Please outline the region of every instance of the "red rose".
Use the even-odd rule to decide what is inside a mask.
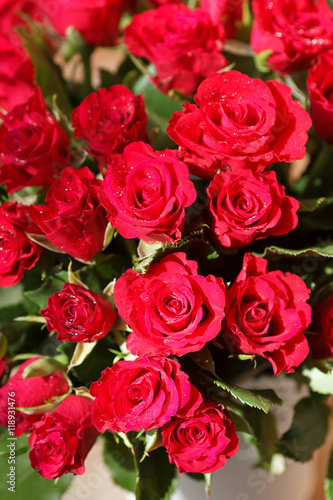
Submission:
[[[65,35],[66,28],[73,26],[82,36],[89,45],[96,45],[109,46],[115,44],[118,36],[118,27],[121,16],[127,5],[127,0],[93,0],[95,1],[87,0],[53,0],[52,7],[49,14],[50,20],[54,27],[61,35]]]
[[[228,38],[233,38],[236,34],[241,24],[243,15],[243,5],[245,0],[200,0],[200,7],[209,13],[212,19],[216,22],[220,20],[224,27]]]
[[[86,262],[102,249],[107,221],[105,212],[98,200],[97,193],[101,185],[101,181],[95,178],[87,166],[76,170],[68,166],[54,182],[47,193],[45,205],[31,205],[29,214],[34,223],[38,226],[52,244],[72,256]]]
[[[221,328],[221,322],[224,316],[224,285],[221,278],[216,278],[211,275],[204,277],[197,274],[197,262],[186,259],[186,253],[178,252],[164,258],[158,263],[152,265],[144,276],[130,269],[126,271],[116,282],[114,290],[116,305],[120,314],[133,330],[127,342],[127,347],[131,352],[140,356],[149,355],[161,355],[165,356],[174,354],[178,356],[203,349],[205,343],[216,337]]]
[[[65,133],[54,117],[47,110],[46,105],[39,87],[36,87],[33,97],[26,103],[16,107],[6,115],[0,128],[0,159],[1,163],[0,172],[0,183],[5,184],[10,194],[27,186],[41,186],[46,187],[52,184],[54,178],[68,163],[71,157],[69,141]]]
[[[226,303],[225,318],[223,322],[221,338],[222,342],[231,352],[263,356],[271,362],[275,374],[277,375],[283,370],[289,373],[304,360],[309,351],[308,344],[303,331],[309,324],[311,320],[311,306],[305,302],[309,297],[309,291],[301,278],[294,274],[277,271],[267,272],[267,260],[245,253],[242,270],[235,281],[226,291]]]
[[[306,132],[311,126],[310,117],[297,101],[292,101],[291,90],[287,85],[274,81],[265,82],[260,79],[254,79],[237,71],[230,71],[214,74],[201,83],[195,96],[196,104],[183,103],[184,110],[174,113],[167,129],[169,136],[185,151],[203,159],[207,179],[211,178],[220,167],[218,161],[246,160],[250,166],[259,162],[269,164],[278,161],[287,162],[302,158],[305,154]]]
[[[31,98],[34,92],[34,68],[29,58],[22,47],[19,43],[14,43],[11,37],[7,36],[0,36],[0,55],[1,59],[0,76],[0,107],[6,111],[11,111],[13,107],[23,104]]]
[[[333,144],[333,53],[327,53],[320,56],[316,65],[309,70],[307,82],[307,88],[309,93],[311,114],[315,130],[319,137],[331,144]]]
[[[252,7],[256,21],[252,30],[251,43],[253,50],[258,53],[269,49],[273,52],[268,61],[268,66],[276,72],[289,73],[309,68],[318,55],[333,46],[333,17],[332,12],[326,0],[300,0],[293,2],[286,0],[252,0]]]
[[[310,334],[307,338],[309,343],[311,354],[314,359],[323,359],[333,357],[333,295],[329,295],[326,299],[322,301],[315,307],[313,312],[314,330],[317,335]]]
[[[28,207],[24,205],[14,202],[6,202],[0,208],[0,239],[1,243],[0,247],[0,287],[9,287],[19,282],[23,278],[24,270],[33,268],[41,254],[42,248],[30,240],[29,240],[25,232],[28,226],[28,221],[27,217]]]
[[[133,16],[131,24],[124,30],[125,36],[125,43],[131,52],[137,56],[145,58],[155,65],[157,74],[152,80],[162,92],[167,92],[171,89],[175,89],[186,95],[194,93],[199,83],[206,77],[212,73],[219,70],[227,65],[225,57],[221,54],[225,37],[223,26],[214,23],[209,14],[201,9],[191,9],[184,5],[176,5],[172,4],[159,7]]]
[[[103,434],[108,428],[112,432],[127,432],[131,430],[138,431],[142,429],[148,430],[162,426],[183,407],[188,411],[200,403],[201,395],[188,380],[188,375],[181,371],[179,363],[171,359],[165,359],[157,357],[146,357],[128,361],[118,361],[111,367],[104,370],[100,379],[92,384],[90,390],[91,394],[96,397],[93,406],[92,423]]]
[[[254,174],[250,169],[232,172],[221,172],[217,174],[207,189],[208,197],[207,215],[209,220],[212,237],[216,243],[232,249],[241,248],[258,239],[265,238],[272,234],[276,236],[288,233],[297,226],[298,219],[296,213],[299,206],[297,200],[284,194],[285,188],[277,183],[275,171]]]
[[[48,330],[58,333],[57,341],[80,342],[91,342],[97,340],[106,336],[115,322],[117,315],[110,304],[101,296],[81,286],[69,283],[65,283],[60,291],[54,294],[49,297],[47,307],[41,310],[41,314],[46,320]]]
[[[17,408],[32,408],[44,405],[48,403],[56,402],[58,397],[65,395],[69,389],[67,381],[62,372],[58,371],[45,376],[38,376],[23,378],[23,373],[26,367],[40,358],[36,357],[28,360],[21,364],[18,370],[0,390],[0,425],[8,426],[9,409]],[[33,423],[41,419],[42,415],[46,410],[39,409],[37,413],[27,413],[17,410],[15,412],[15,435],[18,436],[22,434],[31,432]]]
[[[31,465],[42,476],[49,479],[54,479],[70,472],[76,475],[85,473],[84,460],[98,437],[98,433],[91,423],[91,414],[92,400],[88,397],[76,395],[69,395],[56,409],[50,413],[45,414],[41,420],[34,424],[32,433],[29,439],[29,443],[31,450],[29,454]]]
[[[149,2],[157,7],[162,5],[177,4],[183,3],[183,0],[149,0]]]
[[[145,110],[143,97],[141,95],[135,96],[132,92],[122,85],[115,85],[106,89],[102,88],[86,97],[77,108],[75,108],[72,114],[72,120],[75,137],[82,138],[86,141],[93,155],[97,157],[105,157],[112,153],[121,153],[126,145],[134,141],[147,140],[147,133],[146,129],[147,117]]]
[[[48,12],[50,2],[43,2],[43,0],[0,0],[0,7],[1,29],[2,34],[9,34],[20,44],[20,38],[14,33],[13,29],[19,25],[25,24],[25,22],[19,14],[21,12],[31,17],[34,21],[45,22],[46,16],[45,11]]]
[[[154,151],[148,144],[140,143],[133,143],[124,149],[123,154],[109,156],[108,168],[100,194],[101,203],[106,208],[111,225],[125,238],[140,238],[148,242],[157,241],[164,242],[172,242],[180,238],[185,219],[185,208],[195,202],[196,194],[193,183],[189,179],[188,167],[178,159],[172,150]]]
[[[187,414],[182,411],[162,428],[162,432],[163,444],[166,448],[169,455],[169,462],[175,464],[180,472],[191,472],[204,474],[214,472],[226,464],[227,460],[237,452],[238,448],[238,440],[233,423],[224,405],[215,403],[214,401],[204,401],[193,414]]]

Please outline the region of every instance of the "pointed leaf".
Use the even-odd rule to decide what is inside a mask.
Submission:
[[[228,384],[220,379],[212,381],[219,387],[228,392],[233,396],[238,399],[243,403],[251,407],[257,408],[267,413],[272,405],[282,405],[282,400],[278,397],[274,391],[270,389],[264,390],[258,390],[254,391],[235,386],[236,385]]]

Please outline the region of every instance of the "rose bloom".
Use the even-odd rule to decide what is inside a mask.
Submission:
[[[29,215],[38,228],[33,227],[29,230],[33,233],[39,230],[46,236],[47,240],[61,250],[76,258],[86,262],[102,249],[104,242],[104,237],[107,224],[106,214],[98,199],[97,194],[102,181],[95,178],[94,174],[86,167],[76,170],[68,166],[54,182],[47,193],[44,205],[31,205]]]
[[[34,69],[32,63],[20,43],[13,43],[13,39],[9,36],[0,36],[0,55],[1,59],[0,76],[0,108],[6,111],[11,111],[16,106],[23,104],[31,98],[34,92]]]
[[[313,311],[313,324],[314,332],[307,336],[312,356],[315,359],[324,359],[333,357],[333,294],[327,297],[316,306]]]
[[[188,167],[183,162],[177,159],[175,152],[171,150],[155,151],[147,144],[138,142],[127,146],[122,154],[109,156],[108,168],[102,187],[99,194],[102,205],[106,208],[111,225],[125,238],[140,238],[147,242],[159,241],[163,243],[175,241],[181,237],[181,233],[185,220],[185,208],[191,205],[196,199],[196,194],[193,183],[189,179]]]
[[[175,464],[181,473],[188,472],[205,474],[214,472],[226,464],[227,460],[233,456],[238,451],[238,438],[232,421],[224,405],[210,400],[204,402],[191,414],[182,411],[162,428],[162,433],[163,443],[169,455],[169,462]]]
[[[181,148],[184,152],[192,154],[203,160],[201,177],[211,178],[220,167],[219,162],[224,161],[246,160],[249,166],[254,165],[259,162],[269,164],[278,161],[287,162],[302,158],[305,154],[306,132],[311,126],[311,118],[298,102],[292,100],[291,90],[287,85],[274,81],[264,82],[260,79],[254,79],[237,71],[228,71],[212,75],[201,83],[195,96],[196,104],[183,103],[184,111],[174,112],[166,132]]]
[[[43,2],[43,0],[0,0],[1,33],[4,34],[9,34],[19,44],[21,43],[19,37],[14,33],[13,28],[15,28],[19,25],[26,24],[24,20],[19,15],[20,12],[29,15],[33,20],[43,24],[47,17],[47,13],[49,9],[49,2]]]
[[[191,9],[184,5],[176,5],[172,4],[163,6],[133,16],[131,24],[125,28],[125,43],[133,54],[139,57],[143,57],[155,65],[157,76],[152,80],[162,92],[167,92],[171,89],[175,89],[186,95],[194,93],[199,83],[206,77],[212,73],[219,70],[227,65],[227,59],[221,54],[225,37],[224,29],[222,25],[215,24],[209,14],[201,9]]]
[[[309,351],[308,343],[302,331],[309,325],[311,318],[311,307],[306,301],[309,297],[309,291],[301,278],[294,274],[277,271],[267,272],[267,260],[246,253],[244,257],[243,268],[237,278],[226,291],[226,303],[225,318],[222,325],[222,332],[220,338],[224,346],[233,353],[256,355],[262,356],[270,361],[276,376],[283,370],[290,374],[305,359]]]
[[[133,430],[138,431],[142,429],[149,430],[160,427],[170,420],[181,408],[186,408],[189,412],[200,403],[201,396],[197,390],[188,380],[188,375],[181,371],[180,364],[172,359],[156,357],[144,357],[129,361],[118,361],[111,367],[104,370],[100,379],[92,384],[90,390],[91,395],[95,397],[93,408],[92,423],[102,434],[108,429],[112,432],[127,432]]]
[[[188,260],[184,252],[177,252],[164,258],[158,263],[152,264],[146,274],[142,275],[129,268],[117,281],[114,288],[115,301],[119,313],[133,330],[127,341],[127,347],[132,353],[140,356],[149,355],[161,355],[165,356],[174,354],[179,356],[202,349],[206,343],[214,338],[220,332],[222,320],[224,316],[224,285],[222,279],[211,275],[204,277],[197,274],[197,261]]]
[[[93,2],[89,0],[53,0],[49,15],[49,20],[60,35],[64,36],[66,30],[69,26],[73,26],[82,36],[89,45],[98,45],[107,46],[114,45],[118,37],[118,27],[121,16],[128,4],[128,0],[94,0]]]
[[[209,13],[211,17],[215,22],[220,21],[224,27],[226,32],[227,38],[233,38],[236,34],[241,24],[243,15],[243,5],[245,0],[200,0],[200,7]]]
[[[35,87],[34,95],[24,104],[14,107],[11,112],[4,116],[3,122],[0,129],[0,183],[5,184],[10,194],[27,186],[38,186],[47,187],[51,185],[54,179],[67,164],[71,157],[69,141],[65,133],[53,115],[48,112],[43,96],[39,87]]]
[[[72,114],[72,121],[75,137],[82,138],[86,141],[92,154],[97,157],[105,157],[112,153],[121,153],[126,145],[134,141],[144,141],[148,138],[146,129],[147,117],[145,110],[144,101],[142,95],[135,96],[132,92],[122,85],[115,85],[108,88],[102,88],[86,97],[77,108],[75,108]]]
[[[286,0],[252,0],[252,7],[255,17],[251,38],[251,44],[254,51],[258,53],[271,49],[272,53],[267,62],[268,65],[272,70],[287,74],[309,68],[319,54],[333,46],[333,14],[326,0],[300,0],[293,2]]]
[[[28,211],[28,207],[19,203],[13,202],[6,202],[0,208],[0,287],[9,287],[18,283],[23,277],[25,270],[33,268],[40,256],[42,248],[27,237],[26,232],[28,225],[28,220],[27,215]]]
[[[49,479],[55,479],[69,472],[77,475],[85,473],[84,460],[98,437],[98,433],[91,423],[91,414],[92,400],[88,397],[76,395],[69,395],[56,409],[51,412],[44,415],[40,421],[34,424],[32,433],[29,439],[29,443],[31,450],[29,454],[31,465],[42,476]]]
[[[307,82],[306,81],[308,92],[309,92],[311,116],[315,130],[318,136],[333,145],[333,53],[332,53],[323,54],[319,57],[316,65],[309,70]]]
[[[210,232],[213,239],[219,245],[233,249],[241,248],[258,239],[265,238],[271,235],[277,236],[288,233],[297,226],[298,219],[296,212],[300,204],[293,198],[285,195],[285,188],[277,183],[276,176],[274,171],[254,174],[250,169],[218,173],[207,189],[208,197],[207,216],[210,226]]]
[[[79,285],[65,283],[60,291],[54,294],[49,297],[47,307],[41,310],[41,314],[46,320],[46,324],[49,331],[54,331],[58,334],[57,341],[80,342],[92,342],[106,336],[117,319],[117,314],[109,303],[101,296]]]
[[[23,373],[26,367],[35,361],[42,358],[35,357],[22,363],[17,371],[0,390],[0,425],[8,427],[8,409],[13,407],[7,407],[9,393],[15,393],[13,399],[15,407],[31,409],[37,406],[41,406],[50,402],[56,402],[57,398],[66,394],[69,389],[67,381],[63,373],[59,371],[43,376],[38,376],[23,378]],[[15,436],[19,436],[23,433],[30,433],[32,428],[33,423],[41,419],[44,412],[40,408],[37,413],[28,413],[18,410],[15,411]]]

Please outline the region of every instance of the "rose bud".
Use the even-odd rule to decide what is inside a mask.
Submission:
[[[268,67],[275,71],[288,74],[309,68],[318,55],[324,51],[333,48],[333,15],[329,5],[325,0],[303,0],[292,3],[288,0],[253,0],[252,4],[255,20],[251,36],[251,43],[253,50],[257,53],[268,50],[272,50],[272,54],[268,59],[267,63]]]
[[[0,208],[0,237],[1,241],[0,258],[0,287],[9,287],[14,285],[20,281],[23,277],[24,271],[33,268],[39,258],[43,248],[33,242],[27,237],[26,232],[29,223],[27,217],[28,207],[19,203],[13,202],[5,202]]]
[[[175,355],[179,356],[202,349],[206,343],[216,337],[220,330],[224,312],[225,299],[223,280],[211,275],[204,277],[197,274],[197,262],[186,259],[186,253],[178,252],[163,258],[159,263],[152,264],[144,276],[129,268],[117,281],[114,288],[115,302],[119,313],[133,330],[127,341],[127,347],[132,353],[140,356],[149,355]]]
[[[212,73],[226,66],[228,62],[222,54],[223,45],[225,40],[225,32],[222,24],[216,24],[207,12],[198,8],[193,10],[183,4],[179,5],[164,5],[156,9],[147,10],[142,13],[134,15],[130,24],[124,29],[125,43],[134,55],[145,58],[155,66],[158,75],[151,80],[162,92],[166,93],[172,89],[178,90],[185,95],[193,94],[201,81]]]
[[[8,420],[8,409],[23,408],[27,411],[21,410],[15,410],[15,436],[31,432],[32,424],[41,419],[43,414],[47,411],[54,405],[61,401],[61,396],[65,397],[69,390],[68,382],[62,371],[56,371],[43,376],[32,376],[24,377],[26,371],[30,365],[42,359],[37,357],[28,360],[21,364],[18,370],[0,390],[0,425],[7,426]],[[8,393],[14,394],[12,398],[8,400]]]
[[[118,361],[111,367],[104,370],[100,379],[92,384],[90,390],[91,395],[95,396],[92,419],[93,425],[103,434],[108,428],[112,432],[127,432],[131,430],[138,431],[142,429],[149,430],[160,427],[164,424],[182,408],[189,412],[199,405],[202,399],[198,390],[189,382],[187,374],[181,371],[179,363],[171,359],[166,359],[158,357],[146,357],[128,361]]]
[[[222,324],[222,331],[219,339],[229,352],[242,354],[259,355],[269,360],[276,375],[284,370],[290,374],[305,359],[309,351],[308,343],[304,335],[303,331],[309,324],[311,320],[311,307],[306,301],[309,297],[309,291],[301,278],[294,274],[277,271],[267,272],[267,261],[260,257],[256,257],[248,253],[244,257],[242,270],[236,279],[226,291],[226,303],[225,318]]]
[[[47,307],[41,310],[41,314],[46,320],[46,324],[49,331],[54,331],[58,334],[57,341],[80,342],[92,342],[106,336],[114,324],[117,318],[117,314],[107,300],[94,292],[79,285],[65,283],[60,291],[54,294],[49,297]]]
[[[240,171],[222,172],[218,173],[207,189],[208,196],[207,217],[209,222],[211,236],[215,243],[231,249],[241,248],[256,240],[272,235],[276,236],[288,233],[296,227],[298,221],[297,212],[299,205],[296,199],[285,195],[285,188],[277,183],[275,171],[254,174],[250,169]]]
[[[199,6],[204,10],[207,11],[215,22],[219,22],[224,26],[226,33],[227,38],[233,38],[236,34],[238,30],[241,25],[243,16],[243,6],[246,0],[200,0]]]
[[[59,175],[71,159],[70,144],[65,133],[53,115],[47,110],[45,102],[39,87],[35,87],[34,95],[25,103],[15,107],[9,113],[4,116],[2,125],[0,127],[0,183],[5,184],[10,194],[27,186],[38,186],[47,187],[51,185],[55,176]]]
[[[333,357],[333,295],[329,295],[314,308],[313,313],[313,326],[314,332],[307,336],[311,353],[314,359],[324,359]]]
[[[76,395],[69,395],[56,409],[51,412],[44,415],[40,421],[34,424],[30,438],[29,443],[31,450],[29,454],[31,465],[42,476],[49,479],[55,479],[65,474],[70,472],[76,475],[85,473],[84,460],[98,437],[98,433],[91,422],[91,415],[92,401],[89,397]]]
[[[254,79],[237,71],[224,71],[226,72],[212,74],[201,83],[194,98],[197,105],[185,102],[182,111],[174,112],[167,129],[168,136],[177,143],[183,152],[197,156],[203,165],[201,176],[210,180],[221,167],[221,162],[246,161],[250,169],[257,169],[258,162],[267,166],[277,161],[288,162],[301,158],[305,155],[306,131],[311,127],[311,120],[308,114],[297,101],[293,101],[291,87],[276,81],[264,81],[260,79]]]
[[[139,142],[125,147],[124,152],[118,155],[110,155],[108,163],[108,167],[102,187],[99,193],[101,203],[105,208],[112,226],[125,238],[133,238],[137,237],[147,242],[173,242],[180,239],[185,220],[185,208],[191,205],[196,199],[196,194],[193,183],[189,179],[188,169],[184,162],[177,159],[176,153],[171,150],[155,151],[147,144]]]
[[[204,401],[194,412],[189,414],[182,411],[163,426],[162,431],[163,444],[166,448],[169,455],[169,462],[175,464],[181,473],[188,472],[205,474],[214,472],[226,464],[227,460],[233,456],[238,451],[238,438],[232,421],[224,405],[211,401]]]
[[[147,116],[145,110],[144,101],[142,95],[135,96],[132,92],[122,85],[115,85],[108,88],[102,88],[88,95],[72,113],[72,121],[75,137],[85,139],[90,149],[91,154],[101,160],[113,153],[122,153],[125,146],[135,141],[144,141],[148,139],[146,127],[147,121]]]
[[[86,167],[75,169],[68,166],[54,182],[47,193],[44,205],[31,205],[29,213],[32,220],[47,239],[51,243],[61,250],[76,258],[87,262],[98,252],[102,250],[104,243],[105,231],[108,223],[105,211],[98,200],[97,193],[103,181],[95,178],[94,174]],[[32,226],[31,232],[37,231]]]

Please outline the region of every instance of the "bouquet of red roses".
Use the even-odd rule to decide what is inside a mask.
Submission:
[[[205,481],[208,495],[212,474],[237,453],[239,434],[257,451],[258,465],[276,474],[276,456],[306,462],[326,438],[329,415],[327,399],[333,392],[333,247],[331,239],[333,227],[333,9],[327,0],[303,0],[292,4],[286,0],[126,0],[51,0],[1,0],[0,125],[0,452],[5,479],[0,487],[3,498],[14,491],[26,496],[29,483],[20,481],[21,470],[30,481],[34,499],[60,498],[74,475],[85,473],[85,459],[99,436],[104,441],[105,459],[115,482],[135,493],[137,500],[168,500],[176,486],[177,471]],[[296,403],[290,428],[281,434],[275,406],[284,405],[284,396],[275,392],[275,381],[288,374],[307,395]],[[333,499],[330,470],[326,484],[326,499]],[[264,375],[268,388],[257,388]]]

